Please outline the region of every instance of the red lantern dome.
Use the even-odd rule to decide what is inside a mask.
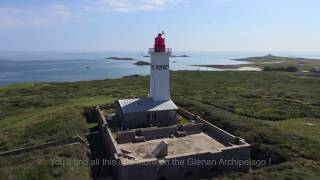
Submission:
[[[157,52],[165,52],[165,40],[162,36],[162,34],[158,34],[158,35],[155,39],[154,51]]]

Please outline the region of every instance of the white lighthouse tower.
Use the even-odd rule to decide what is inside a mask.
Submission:
[[[165,40],[162,36],[162,34],[158,34],[158,35],[155,39],[155,43],[154,48],[149,49],[149,53],[151,56],[151,63],[150,84],[150,97],[155,101],[166,101],[170,100],[170,75],[169,60],[171,52],[171,49],[165,47]]]

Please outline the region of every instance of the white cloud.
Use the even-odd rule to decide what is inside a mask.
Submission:
[[[59,23],[77,19],[82,16],[86,13],[107,12],[126,12],[141,11],[162,10],[175,3],[179,2],[184,0],[77,0],[77,7],[70,7],[63,4],[50,5],[46,6],[22,7],[0,7],[0,28],[25,27],[32,27],[43,26],[48,25],[54,23]]]
[[[109,12],[125,12],[140,11],[161,10],[167,7],[168,6],[180,1],[182,0],[92,0],[92,3],[88,6],[85,8],[88,10],[95,10]]]
[[[49,7],[48,8],[48,13],[49,11],[48,15],[52,17],[50,18],[58,18],[60,21],[61,19],[66,20],[71,19],[75,17],[75,12],[74,12],[70,9],[63,5],[54,5]]]
[[[47,25],[51,23],[54,23],[68,20],[76,17],[72,11],[70,9],[63,5],[51,5],[53,6],[49,6],[40,8],[29,8],[7,7],[0,7],[0,28],[24,27],[30,27]]]

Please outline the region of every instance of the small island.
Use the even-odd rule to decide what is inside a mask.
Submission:
[[[175,58],[179,57],[184,58],[191,57],[189,56],[184,54],[182,55],[170,55],[170,57]]]
[[[109,57],[105,59],[116,60],[135,60],[137,59],[126,57]]]
[[[178,57],[184,58],[191,57],[185,54],[179,55],[177,55],[171,54],[170,57],[175,58],[180,58]],[[152,57],[149,55],[145,55],[142,57]]]
[[[236,59],[232,59],[236,61],[240,61],[249,62],[246,64],[224,65],[194,65],[192,66],[208,67],[226,70],[250,71],[277,71],[296,72],[300,71],[301,72],[315,72],[320,66],[320,60],[318,59],[311,59],[295,57],[285,57],[270,55],[265,55],[267,56],[255,57],[244,58]]]
[[[144,61],[138,61],[134,63],[134,65],[145,66],[146,65],[150,65],[150,62]]]
[[[171,58],[180,58],[178,57],[182,58],[186,58],[191,56],[189,56],[184,54],[182,55],[170,55]],[[142,57],[152,57],[149,55],[145,55]]]

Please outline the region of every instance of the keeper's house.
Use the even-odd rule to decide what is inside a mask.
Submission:
[[[118,125],[120,127],[123,129],[127,129],[147,127],[152,126],[165,126],[169,125],[176,124],[177,120],[176,111],[177,107],[172,100],[162,101],[155,101],[151,98],[145,97],[147,98],[129,99],[125,99],[116,101]]]

